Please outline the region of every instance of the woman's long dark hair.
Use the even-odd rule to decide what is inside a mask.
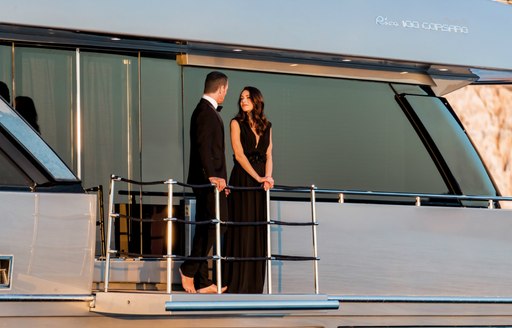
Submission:
[[[38,115],[35,106],[34,102],[31,97],[23,96],[17,96],[14,101],[15,109],[39,134],[40,130],[38,123]]]
[[[244,112],[240,104],[240,99],[239,97],[238,105],[239,109],[238,114],[234,117],[239,121],[253,123],[257,134],[261,136],[266,129],[269,123],[264,113],[264,101],[262,93],[256,88],[251,86],[247,86],[242,89],[240,96],[244,91],[248,91],[252,102],[254,107],[252,111],[248,112],[249,113]]]

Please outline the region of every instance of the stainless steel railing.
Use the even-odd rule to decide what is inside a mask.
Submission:
[[[304,192],[309,190],[311,207],[311,223],[284,222],[271,219],[270,202],[270,190],[266,190],[266,216],[267,242],[266,257],[260,258],[251,258],[251,260],[267,261],[267,293],[272,295],[272,261],[283,261],[287,260],[304,261],[313,261],[314,290],[315,294],[319,294],[318,264],[317,231],[315,185],[309,188],[299,187],[282,187],[271,189],[278,192]],[[114,211],[114,196],[116,192],[116,182],[122,182],[140,185],[152,185],[163,184],[167,185],[167,217],[161,220],[166,221],[167,239],[166,255],[162,257],[166,262],[166,282],[168,295],[172,292],[173,261],[187,259],[195,259],[189,256],[178,256],[173,253],[173,222],[179,222],[187,224],[214,224],[216,237],[215,246],[215,255],[206,258],[216,262],[217,293],[221,293],[222,284],[220,282],[222,270],[222,261],[235,260],[240,260],[223,257],[221,253],[221,225],[226,224],[237,225],[237,222],[222,221],[220,217],[219,191],[214,187],[215,199],[215,218],[204,222],[188,222],[175,218],[172,213],[174,193],[174,185],[197,188],[211,188],[215,185],[192,185],[181,183],[172,179],[149,182],[141,182],[123,178],[113,175],[110,182],[109,197],[109,210],[107,226],[107,234],[104,279],[104,293],[109,291],[111,256],[118,251],[111,248],[114,220],[122,218],[131,219]],[[312,240],[313,256],[296,256],[272,255],[271,230],[272,225],[312,226]],[[228,186],[231,190],[261,190],[261,188],[247,188]],[[254,222],[254,225],[260,225],[261,222]]]
[[[410,198],[414,201],[416,206],[422,206],[422,199],[440,199],[462,201],[483,201],[487,202],[487,207],[491,209],[495,208],[496,206],[495,202],[500,201],[512,201],[512,197],[508,196],[484,195],[461,195],[441,194],[419,193],[393,192],[371,191],[348,190],[336,189],[318,189],[316,193],[327,194],[333,194],[338,196],[338,202],[341,203],[345,202],[345,196],[348,195],[357,196],[380,197],[388,198],[395,197]]]

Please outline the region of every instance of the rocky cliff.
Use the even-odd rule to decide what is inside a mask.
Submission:
[[[503,196],[512,196],[512,86],[468,86],[445,96],[461,120],[474,144],[479,152]],[[508,203],[505,207],[512,208],[512,203]]]

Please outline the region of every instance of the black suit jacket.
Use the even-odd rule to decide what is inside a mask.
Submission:
[[[209,177],[218,177],[227,179],[225,155],[224,132],[224,128],[222,119],[210,102],[202,98],[196,107],[192,115],[190,130],[190,157],[188,177],[187,182],[191,184],[210,184]]]

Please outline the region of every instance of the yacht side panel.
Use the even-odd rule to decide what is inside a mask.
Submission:
[[[51,193],[33,193],[1,192],[0,197],[0,213],[2,213],[2,229],[0,229],[0,255],[6,255],[12,257],[12,270],[10,288],[0,288],[0,294],[90,294],[92,285],[96,215],[96,199],[95,195]]]

